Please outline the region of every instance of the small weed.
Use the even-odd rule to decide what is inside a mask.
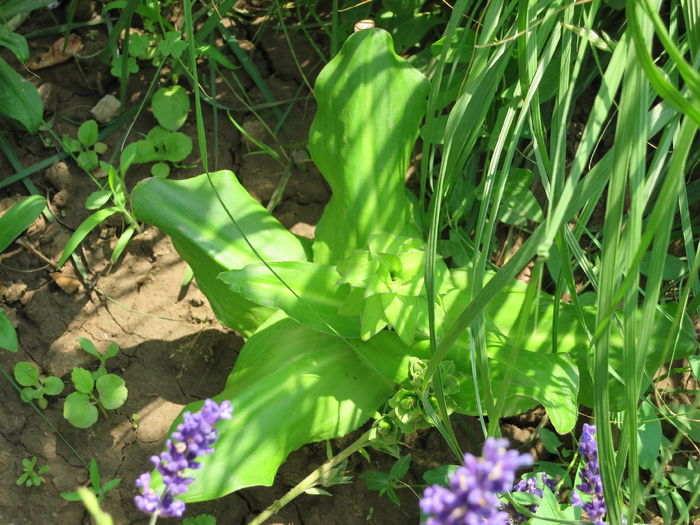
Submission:
[[[115,374],[106,373],[106,361],[117,354],[119,350],[118,345],[111,343],[104,354],[100,353],[91,341],[81,337],[79,341],[83,349],[100,360],[100,365],[97,371],[92,372],[80,367],[74,368],[71,373],[71,379],[76,390],[66,398],[64,406],[64,417],[73,425],[79,428],[87,428],[93,425],[98,419],[98,407],[106,417],[106,410],[120,408],[127,399],[128,393],[124,380]]]
[[[91,459],[89,467],[89,475],[90,485],[86,488],[94,494],[99,504],[102,503],[106,494],[120,484],[122,478],[117,478],[110,480],[103,484],[97,463],[94,459]],[[79,491],[59,493],[61,497],[69,501],[80,501],[81,497]]]
[[[28,402],[32,400],[36,400],[39,407],[45,409],[48,405],[45,395],[57,396],[64,390],[64,383],[60,378],[53,376],[43,376],[39,373],[39,369],[32,362],[20,362],[15,365],[14,372],[14,376],[17,382],[23,387],[21,391],[21,397],[23,401]]]
[[[16,485],[23,485],[27,487],[39,486],[47,480],[42,475],[47,473],[49,469],[48,464],[40,467],[35,472],[35,468],[37,463],[37,457],[34,456],[30,459],[26,458],[22,459],[23,473],[16,481]]]

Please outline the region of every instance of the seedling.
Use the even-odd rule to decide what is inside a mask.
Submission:
[[[35,473],[34,468],[36,467],[37,457],[35,455],[30,459],[26,458],[22,459],[22,463],[24,472],[16,481],[17,485],[23,485],[27,487],[39,486],[47,480],[43,476],[43,474],[47,473],[49,469],[48,465],[42,465]]]
[[[394,490],[402,484],[401,480],[406,474],[410,465],[411,459],[410,454],[401,457],[396,461],[388,473],[374,470],[365,471],[361,475],[365,482],[369,490],[378,490],[380,495],[386,494],[391,501],[399,507],[400,501]]]
[[[170,169],[169,163],[173,164],[184,160],[192,150],[192,141],[188,136],[178,131],[186,121],[190,106],[190,100],[184,88],[178,85],[159,89],[153,96],[152,107],[153,114],[159,124],[148,132],[144,139],[132,143],[127,146],[122,154],[120,162],[120,168],[123,173],[129,168],[131,164],[155,162],[151,169],[151,174],[156,177],[165,178],[169,175]]]
[[[63,135],[63,144],[66,150],[73,154],[77,154],[76,160],[79,166],[86,171],[91,172],[95,170],[99,165],[99,155],[104,153],[107,149],[106,144],[98,141],[98,126],[96,121],[91,119],[83,123],[78,129],[77,139],[73,138],[66,134]]]
[[[92,342],[84,338],[78,340],[83,349],[100,360],[100,365],[97,371],[92,372],[80,367],[74,368],[71,373],[71,379],[76,390],[66,398],[64,406],[64,418],[78,428],[87,428],[93,425],[98,419],[98,407],[107,417],[106,410],[120,408],[127,399],[128,391],[122,378],[106,371],[106,360],[118,354],[119,348],[115,343],[111,343],[103,355],[99,352]]]
[[[17,382],[23,387],[21,391],[21,398],[25,403],[35,399],[39,407],[45,409],[48,405],[45,395],[57,396],[63,391],[64,383],[60,378],[53,376],[42,376],[39,372],[38,368],[32,362],[20,362],[15,365],[14,372],[14,376]]]
[[[89,467],[89,475],[90,485],[87,489],[94,494],[97,499],[98,503],[102,503],[106,494],[120,484],[122,478],[117,478],[110,480],[103,484],[97,463],[94,459],[91,459]],[[76,491],[60,493],[61,497],[69,501],[81,501],[81,497],[79,492],[77,489]]]
[[[107,360],[116,356],[119,351],[119,346],[115,343],[110,343],[107,347],[104,353],[101,353],[89,339],[85,338],[78,338],[78,342],[85,352],[97,358],[101,362],[98,370],[92,373],[93,378],[96,379],[106,374],[106,364]]]

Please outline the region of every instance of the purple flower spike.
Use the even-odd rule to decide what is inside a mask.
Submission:
[[[541,475],[541,484],[535,476],[520,481],[512,487],[511,492],[520,492],[532,494],[540,498],[544,496],[542,486],[546,486],[554,493],[556,489],[557,481],[549,477],[543,472]],[[510,514],[509,523],[519,524],[524,523],[530,518],[518,512],[514,505],[509,502],[504,505],[504,509]],[[530,505],[525,507],[534,514],[538,509],[538,505]]]
[[[582,483],[576,486],[576,489],[582,493],[590,496],[590,501],[584,502],[581,497],[576,491],[572,492],[572,505],[581,507],[587,515],[589,519],[594,521],[598,525],[602,524],[607,511],[604,496],[602,480],[599,468],[597,449],[597,445],[594,436],[596,432],[596,427],[592,425],[584,424],[583,431],[579,445],[579,451],[582,457],[584,465],[580,472],[580,475]]]
[[[232,415],[232,406],[229,400],[223,401],[220,405],[208,398],[199,412],[194,413],[186,412],[183,416],[183,421],[172,434],[170,439],[166,441],[166,450],[159,455],[151,457],[151,461],[162,477],[165,489],[160,497],[151,487],[151,473],[144,473],[134,482],[141,492],[134,500],[137,507],[148,514],[157,514],[161,517],[181,517],[185,510],[185,504],[175,498],[187,491],[194,478],[184,477],[184,468],[196,469],[202,467],[196,458],[213,452],[212,446],[218,436],[217,430],[213,427],[220,419],[230,419]]]
[[[437,485],[426,488],[424,495],[420,502],[421,511],[429,517],[425,525],[506,525],[509,514],[501,510],[497,495],[511,488],[515,478],[516,471],[521,467],[532,464],[532,457],[526,454],[520,454],[514,450],[508,450],[508,440],[488,438],[483,447],[482,457],[478,458],[468,453],[464,455],[464,466],[458,468],[450,480],[450,488],[445,488]]]

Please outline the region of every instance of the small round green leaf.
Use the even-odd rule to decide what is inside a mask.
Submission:
[[[38,398],[37,403],[38,405],[42,410],[47,408],[48,404],[48,402],[43,396]]]
[[[20,397],[23,402],[29,402],[34,398],[33,394],[35,390],[31,387],[24,387],[20,392]]]
[[[87,428],[94,424],[98,418],[98,412],[96,407],[90,403],[89,397],[85,394],[80,392],[74,392],[67,397],[65,401],[63,415],[71,424],[79,428]]]
[[[186,135],[180,132],[171,132],[165,139],[164,145],[165,151],[165,160],[172,162],[179,162],[185,159],[191,152],[193,147],[192,140]]]
[[[163,162],[159,162],[151,166],[150,172],[153,177],[161,178],[165,179],[169,175],[170,169],[169,165]]]
[[[53,396],[58,395],[63,391],[64,387],[64,383],[60,378],[53,376],[48,376],[44,381],[44,394]]]
[[[72,370],[71,375],[71,379],[76,389],[79,392],[86,394],[89,394],[93,391],[94,381],[91,373],[83,368],[77,367]]]
[[[162,88],[157,91],[153,97],[152,104],[153,113],[159,124],[163,127],[169,130],[174,131],[182,127],[186,120],[190,105],[190,101],[186,91],[180,86],[174,86],[167,88]]]
[[[127,398],[128,392],[123,379],[114,374],[107,374],[98,378],[96,382],[96,386],[99,393],[99,397],[102,404],[106,409],[115,409],[123,405]]]
[[[39,372],[37,366],[30,362],[20,362],[15,365],[14,372],[14,377],[19,384],[23,386],[38,386]]]

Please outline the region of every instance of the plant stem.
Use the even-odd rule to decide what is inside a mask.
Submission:
[[[278,511],[304,492],[321,483],[324,478],[330,473],[332,469],[355,452],[367,445],[370,441],[369,437],[370,431],[367,431],[359,438],[349,446],[315,470],[278,500],[274,502],[258,516],[248,523],[248,525],[262,525],[269,518],[278,512]]]

